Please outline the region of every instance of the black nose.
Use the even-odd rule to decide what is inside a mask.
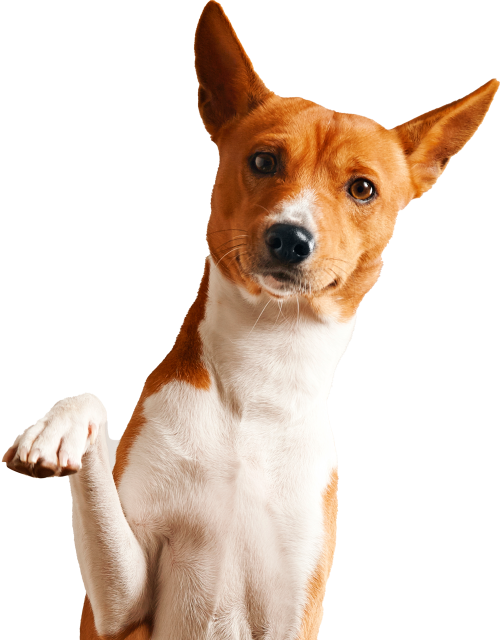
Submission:
[[[266,243],[272,255],[282,262],[291,264],[300,262],[306,259],[312,252],[314,248],[314,239],[311,233],[304,228],[288,224],[274,224],[267,230],[265,238]]]

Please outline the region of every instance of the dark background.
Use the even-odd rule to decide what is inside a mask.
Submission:
[[[183,317],[196,294],[207,249],[204,238],[218,153],[202,126],[196,106],[196,81],[193,64],[193,35],[203,2],[169,6],[156,12],[118,7],[112,15],[98,11],[30,9],[11,16],[4,94],[6,147],[3,278],[5,356],[3,450],[59,398],[85,391],[95,392],[109,408],[111,437],[120,438],[148,374],[170,349]],[[480,217],[494,195],[490,149],[499,121],[498,95],[484,124],[462,153],[453,159],[435,188],[400,214],[394,239],[384,253],[385,267],[380,281],[361,305],[354,340],[338,369],[330,401],[330,414],[340,460],[340,513],[337,552],[325,604],[325,621],[355,629],[383,625],[388,634],[399,634],[392,610],[413,621],[422,595],[415,597],[414,577],[427,581],[426,614],[440,604],[435,584],[456,571],[449,539],[458,507],[443,469],[448,439],[454,428],[449,408],[466,399],[457,390],[462,340],[474,302],[477,258],[470,255],[490,223]],[[224,6],[261,77],[279,95],[300,95],[341,111],[362,113],[389,127],[465,95],[500,72],[493,67],[488,24],[481,24],[481,38],[472,49],[465,44],[479,16],[448,16],[444,23],[411,14],[387,16],[353,7],[309,4],[296,10],[286,6],[227,1]],[[68,481],[37,482],[1,468],[4,506],[3,540],[7,558],[7,604],[17,618],[16,606],[31,607],[30,620],[43,619],[60,629],[61,593],[70,638],[76,637],[84,593],[73,546]],[[428,477],[436,478],[433,491],[426,486]],[[417,614],[413,627],[424,623]]]

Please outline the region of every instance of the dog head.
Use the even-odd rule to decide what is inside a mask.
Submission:
[[[465,98],[425,114],[391,130],[361,116],[338,113],[301,98],[282,98],[269,91],[257,74],[219,4],[212,1],[206,5],[199,22],[195,41],[196,69],[199,81],[199,110],[206,128],[219,148],[220,162],[212,197],[212,212],[208,227],[207,238],[212,257],[225,276],[255,295],[263,293],[278,298],[301,295],[316,313],[348,318],[354,314],[361,300],[377,280],[382,265],[381,254],[392,235],[397,214],[412,198],[419,197],[433,185],[446,166],[450,157],[459,151],[473,134],[485,116],[499,83],[492,80]]]

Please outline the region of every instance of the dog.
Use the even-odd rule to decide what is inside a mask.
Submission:
[[[351,337],[357,307],[380,275],[382,251],[391,237],[398,212],[433,185],[453,155],[459,151],[481,123],[499,84],[493,80],[468,96],[388,131],[366,118],[333,112],[299,98],[281,99],[261,82],[218,3],[209,2],[200,18],[195,43],[200,112],[206,128],[219,149],[220,159],[207,234],[210,254],[197,298],[189,312],[172,351],[148,378],[136,410],[115,454],[107,437],[105,408],[91,393],[62,401],[17,440],[3,457],[10,469],[36,477],[71,475],[76,549],[87,594],[82,617],[81,638],[145,639],[150,638],[316,638],[321,620],[322,602],[335,547],[337,462],[325,407],[335,368]]]

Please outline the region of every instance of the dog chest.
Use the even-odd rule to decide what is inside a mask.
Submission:
[[[147,400],[143,409],[145,424],[131,450],[127,467],[119,484],[120,499],[127,517],[137,536],[149,550],[162,548],[155,586],[158,624],[168,630],[174,619],[183,625],[196,587],[199,606],[195,611],[199,623],[206,631],[240,623],[245,627],[252,616],[259,618],[255,625],[272,625],[276,632],[272,637],[285,637],[291,620],[299,619],[305,603],[307,584],[317,564],[323,545],[323,494],[335,462],[334,446],[324,410],[312,412],[310,422],[284,425],[271,420],[266,423],[265,415],[250,411],[247,417],[237,417],[223,407],[215,390],[197,390],[184,383],[173,382]]]

